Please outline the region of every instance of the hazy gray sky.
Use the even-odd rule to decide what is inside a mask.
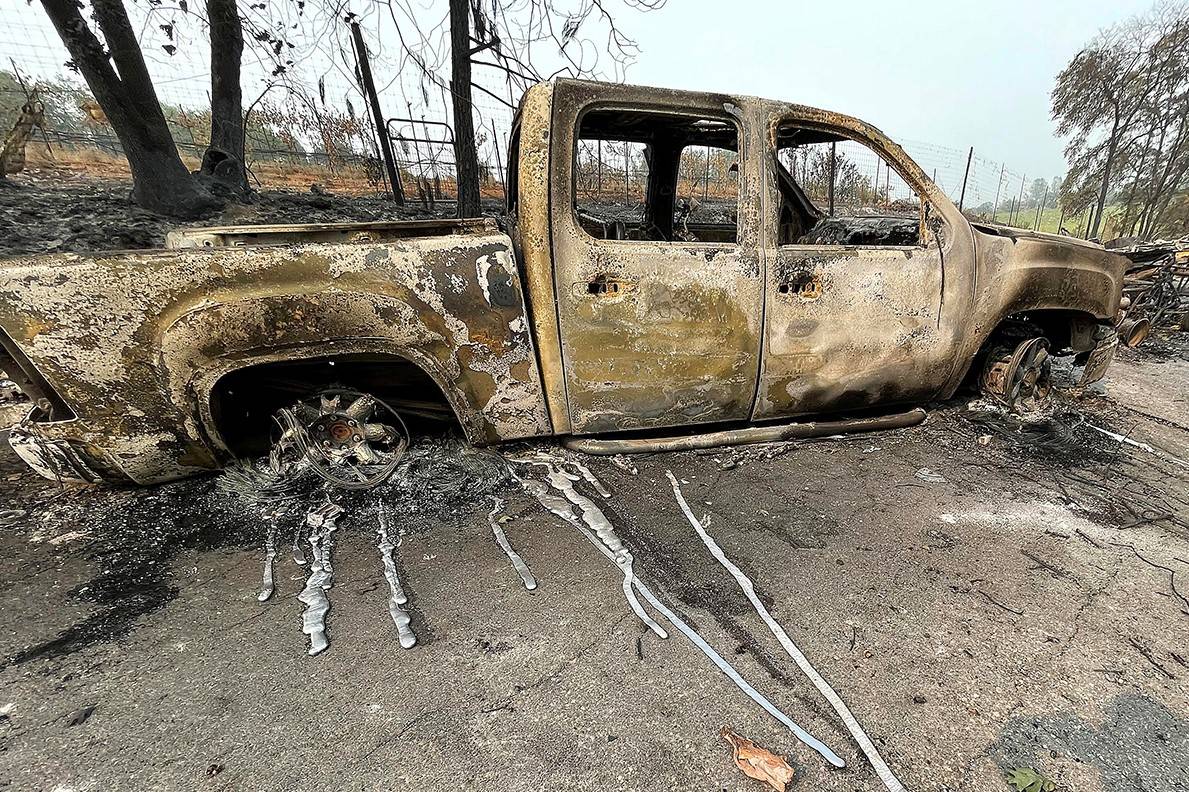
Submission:
[[[636,38],[644,52],[629,73],[629,81],[644,84],[750,94],[808,104],[859,116],[891,135],[960,148],[973,145],[980,157],[1007,162],[1010,170],[1049,177],[1064,173],[1063,144],[1055,138],[1049,114],[1049,95],[1056,75],[1079,49],[1102,28],[1150,8],[1154,0],[1001,0],[995,4],[957,0],[793,2],[774,0],[671,0],[661,11],[623,17],[623,27]]]
[[[625,32],[637,40],[643,51],[627,75],[630,82],[670,87],[750,94],[818,106],[859,116],[901,140],[927,171],[940,168],[939,181],[952,192],[961,181],[966,147],[973,145],[980,160],[972,173],[973,201],[988,201],[996,194],[1000,163],[1006,163],[1010,178],[1063,175],[1062,141],[1055,139],[1048,98],[1056,75],[1076,52],[1101,29],[1150,8],[1154,0],[1002,0],[994,5],[966,0],[839,0],[807,3],[772,0],[670,0],[662,10],[649,13],[626,11],[622,2],[609,2]],[[12,57],[26,73],[42,76],[61,74],[66,54],[39,5],[20,0],[0,0],[0,64]],[[197,40],[169,59],[154,45],[145,49],[163,100],[192,105],[205,101],[209,90],[205,41]],[[333,99],[351,91],[348,69],[326,75]],[[427,19],[441,19],[443,0],[409,0]],[[384,93],[389,114],[401,114],[404,95],[395,86]],[[395,35],[383,29],[371,32],[379,47],[396,53]],[[324,58],[314,57],[307,65],[307,84],[315,85]],[[265,78],[249,67],[245,93],[254,95]],[[481,114],[508,115],[482,95],[476,95]],[[378,82],[385,85],[394,77],[380,60]],[[443,99],[435,95],[429,112],[447,112]],[[934,144],[951,150],[943,153],[912,143]],[[411,71],[401,79],[415,84],[417,76]]]

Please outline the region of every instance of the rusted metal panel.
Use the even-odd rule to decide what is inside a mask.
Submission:
[[[451,234],[489,234],[495,229],[490,219],[432,219],[422,220],[300,224],[271,224],[178,229],[167,233],[166,248],[175,249],[202,247],[229,247],[275,245],[301,243],[345,243],[354,244],[415,238],[421,236],[439,236]]]
[[[576,434],[747,419],[754,398],[762,311],[762,286],[757,241],[756,195],[746,190],[761,159],[749,153],[748,127],[728,111],[742,101],[734,97],[600,84],[566,80],[556,83],[553,114],[552,229],[558,311],[571,424]],[[677,113],[738,123],[741,145],[738,243],[697,243],[596,239],[583,229],[575,216],[573,198],[573,165],[579,114],[593,106]],[[600,279],[618,281],[623,289],[599,289]]]
[[[867,146],[884,159],[921,196],[921,243],[911,246],[778,245],[779,192],[770,167],[764,172],[764,233],[766,269],[764,354],[754,415],[756,419],[850,410],[882,404],[918,402],[930,398],[945,384],[958,329],[953,320],[960,304],[969,301],[969,288],[962,285],[973,269],[973,247],[962,216],[899,147],[870,125],[844,115],[796,105],[768,103],[765,144],[769,161],[775,161],[778,129],[788,124],[837,134]]]
[[[453,235],[368,244],[308,244],[262,247],[221,247],[83,255],[71,254],[8,261],[0,273],[0,324],[75,412],[78,419],[31,426],[46,438],[72,441],[137,482],[157,481],[217,466],[228,457],[210,415],[209,395],[220,375],[256,363],[360,352],[395,354],[420,365],[442,389],[472,442],[485,443],[551,432],[510,240],[490,227],[487,234]]]
[[[557,299],[554,289],[552,242],[550,223],[550,193],[552,137],[550,124],[554,89],[552,83],[542,83],[531,88],[525,94],[520,111],[520,146],[517,180],[518,191],[517,216],[518,249],[521,256],[544,390],[553,429],[558,434],[567,434],[571,429],[566,393],[557,315]]]
[[[928,250],[838,249],[792,246],[778,249],[767,279],[765,354],[754,418],[765,418],[864,408],[878,404],[924,401],[944,383],[946,369],[937,367],[949,350],[938,330],[942,284],[940,256]],[[787,288],[800,280],[812,284],[809,292]]]

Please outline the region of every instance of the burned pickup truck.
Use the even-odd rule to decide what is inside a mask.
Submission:
[[[788,435],[793,419],[824,416],[832,429],[905,424],[916,416],[893,409],[948,397],[968,381],[1005,400],[1043,398],[1051,355],[1076,354],[1084,382],[1101,378],[1114,350],[1124,261],[1092,243],[971,222],[899,147],[867,123],[832,112],[750,97],[675,91],[559,79],[535,86],[524,97],[510,141],[506,215],[497,219],[210,228],[172,232],[165,249],[21,257],[0,263],[0,367],[18,381],[34,406],[9,439],[25,459],[46,476],[152,483],[214,469],[267,448],[273,412],[329,384],[369,393],[406,415],[452,419],[474,445],[556,435],[589,452],[671,447],[677,433],[718,432],[716,442]],[[343,417],[331,430],[358,440]]]

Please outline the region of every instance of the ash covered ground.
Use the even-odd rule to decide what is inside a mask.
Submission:
[[[259,603],[266,525],[260,511],[227,493],[216,476],[146,489],[58,488],[3,457],[5,502],[24,513],[7,513],[0,543],[5,606],[0,613],[0,764],[12,789],[381,789],[403,782],[425,789],[749,788],[717,734],[723,724],[790,758],[805,789],[879,789],[879,783],[828,707],[768,632],[736,584],[701,544],[680,511],[665,474],[674,471],[692,508],[798,644],[849,705],[909,789],[1004,789],[1003,769],[1028,765],[1077,790],[1181,790],[1189,763],[1189,606],[1182,599],[1189,587],[1189,472],[1171,460],[1187,456],[1189,363],[1128,353],[1111,372],[1102,395],[1064,402],[1047,418],[1025,423],[955,404],[938,405],[921,428],[834,440],[633,458],[624,468],[604,459],[583,459],[612,496],[604,499],[583,480],[574,486],[599,505],[635,558],[635,572],[766,696],[850,762],[836,772],[742,694],[679,634],[662,641],[646,630],[624,601],[620,574],[583,537],[490,466],[461,463],[447,445],[428,455],[423,480],[450,484],[346,497],[335,540],[328,651],[310,658],[298,600],[309,570],[293,563],[281,539],[272,601]],[[406,651],[398,643],[375,533],[378,509],[393,517],[394,556],[418,644]],[[489,529],[496,496],[507,537],[540,583],[528,592]],[[283,520],[282,536],[298,527],[306,503]],[[1152,447],[1155,453],[1104,435],[1091,425]]]
[[[0,257],[56,252],[77,252],[162,247],[167,232],[177,226],[177,222],[142,209],[131,202],[129,184],[125,181],[102,181],[64,178],[52,181],[33,175],[0,180],[0,226],[6,230],[0,237]],[[453,203],[438,204],[433,212],[414,202],[400,208],[384,197],[347,196],[330,193],[265,190],[256,194],[251,204],[229,204],[225,211],[185,224],[191,226],[362,221],[427,218],[442,215],[442,210],[453,212]],[[485,198],[484,209],[493,213],[499,210],[499,201]]]
[[[1031,766],[1069,790],[1174,792],[1189,785],[1189,344],[1183,335],[1159,335],[1147,349],[1122,352],[1103,385],[1032,420],[1018,420],[961,400],[935,406],[919,428],[844,438],[612,460],[580,457],[610,496],[579,476],[574,489],[597,505],[634,559],[634,573],[774,704],[841,754],[849,767],[836,771],[744,695],[675,629],[666,641],[649,632],[624,599],[621,571],[507,474],[546,484],[547,469],[465,450],[447,438],[421,439],[401,476],[379,491],[328,495],[344,508],[334,538],[327,651],[310,657],[299,600],[311,570],[293,562],[288,548],[306,513],[329,497],[316,487],[275,518],[275,594],[260,603],[268,507],[236,496],[219,475],[148,488],[60,487],[25,470],[4,443],[0,452],[0,788],[25,790],[262,789],[758,789],[736,769],[718,731],[725,725],[790,760],[802,789],[877,790],[881,784],[827,704],[776,641],[732,577],[710,554],[681,511],[666,473],[673,472],[694,514],[753,583],[758,597],[847,703],[896,774],[913,790],[1005,790],[1004,771]],[[390,522],[393,559],[417,644],[402,650],[389,608],[390,590],[375,532],[382,512]],[[491,531],[494,517],[539,584],[529,591]],[[67,235],[42,228],[19,244],[32,251]]]

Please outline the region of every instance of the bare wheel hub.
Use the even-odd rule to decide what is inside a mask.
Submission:
[[[393,472],[409,442],[407,430],[399,415],[389,406],[370,394],[346,389],[326,389],[310,399],[278,412],[276,418],[283,432],[270,454],[274,471],[301,469],[310,470],[330,483],[347,488],[366,488],[381,482]]]
[[[986,361],[981,380],[983,392],[1010,406],[1019,406],[1034,408],[1042,406],[1051,394],[1051,358],[1048,353],[1049,343],[1044,337],[1033,337],[1020,342],[1015,347],[1000,345],[993,348]]]
[[[319,419],[310,428],[311,437],[325,447],[333,447],[342,449],[363,442],[363,437],[359,430],[358,423],[342,414],[333,414]]]

